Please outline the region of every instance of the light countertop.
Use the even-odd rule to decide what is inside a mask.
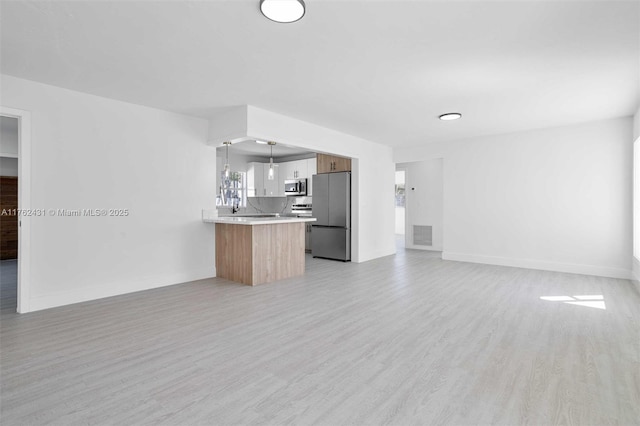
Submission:
[[[216,223],[222,223],[244,225],[253,225],[276,224],[289,223],[312,222],[316,221],[316,218],[304,217],[268,217],[234,216],[229,217],[203,218],[203,222]]]

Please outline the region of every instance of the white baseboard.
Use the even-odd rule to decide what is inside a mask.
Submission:
[[[375,252],[371,253],[366,253],[366,256],[361,256],[357,259],[353,258],[352,261],[354,263],[361,263],[365,262],[379,258],[388,256],[396,254],[395,245],[393,248],[386,250],[379,250]]]
[[[632,272],[631,270],[632,275],[631,280],[638,290],[639,292],[640,290],[640,260],[636,259],[633,255],[632,258]]]
[[[436,251],[441,252],[442,250],[442,248],[440,247],[426,246],[410,245],[406,245],[405,248],[408,249],[412,249],[428,251]]]
[[[561,263],[541,260],[529,259],[508,258],[504,257],[478,255],[461,253],[443,252],[442,257],[445,260],[450,260],[474,263],[478,263],[513,267],[571,273],[630,280],[632,276],[631,271],[620,268],[579,264]]]
[[[93,300],[162,287],[216,277],[216,272],[215,267],[212,267],[170,274],[165,274],[143,277],[136,279],[116,282],[99,286],[90,286],[77,288],[71,291],[67,291],[35,296],[30,297],[29,312]]]

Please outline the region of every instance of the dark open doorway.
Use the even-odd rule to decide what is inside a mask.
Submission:
[[[1,234],[0,245],[0,310],[15,312],[17,307],[18,265],[18,222],[19,218],[18,211],[18,164],[19,142],[19,122],[17,118],[0,116],[0,230]]]

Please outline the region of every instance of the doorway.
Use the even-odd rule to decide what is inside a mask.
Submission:
[[[398,248],[405,248],[405,235],[406,213],[406,194],[405,190],[406,184],[406,171],[403,169],[397,169],[395,173],[395,224],[396,246]]]
[[[19,138],[18,134],[19,122],[17,118],[0,116],[0,229],[2,236],[0,243],[0,311],[17,311],[17,274],[18,252],[18,158]]]
[[[414,249],[434,251],[443,251],[444,237],[444,158],[432,158],[424,161],[398,164],[396,170],[405,172],[405,182],[406,190],[404,200],[405,206],[404,211],[406,235],[404,240],[406,249]]]
[[[2,231],[2,241],[0,249],[0,308],[3,312],[29,312],[30,245],[30,171],[31,123],[30,112],[2,106],[0,110],[0,176],[2,193],[0,200],[2,206],[0,224]]]

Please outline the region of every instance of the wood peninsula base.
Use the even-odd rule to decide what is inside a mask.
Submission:
[[[216,273],[218,277],[250,285],[255,285],[292,277],[303,275],[305,271],[305,224],[301,221],[277,223],[254,224],[242,223],[221,223],[216,221],[215,237],[216,241]]]

